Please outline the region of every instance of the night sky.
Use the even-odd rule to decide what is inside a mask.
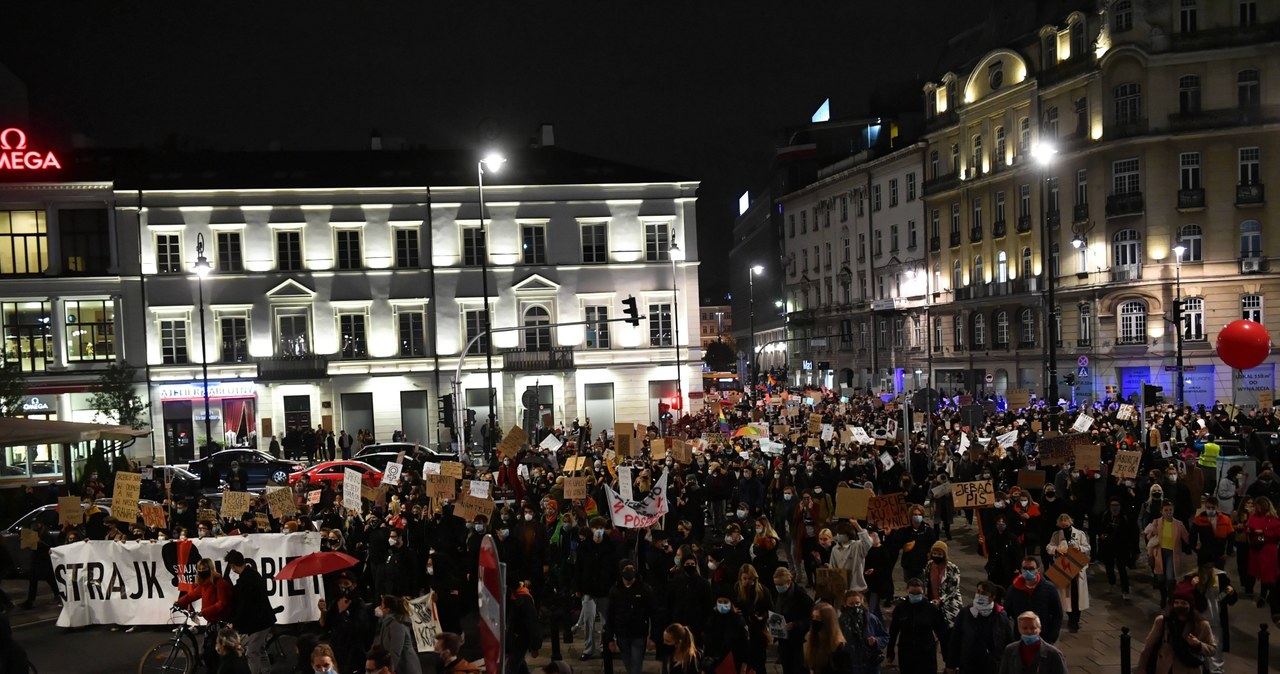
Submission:
[[[554,124],[557,146],[702,180],[699,213],[703,300],[720,300],[726,291],[724,275],[713,272],[724,261],[738,193],[765,185],[770,157],[781,129],[804,123],[824,98],[833,98],[833,117],[858,115],[870,91],[882,83],[930,77],[946,39],[958,28],[981,20],[984,3],[947,0],[848,1],[839,3],[467,2],[8,3],[0,60],[29,85],[32,128],[66,144],[78,132],[103,147],[148,145],[196,149],[264,149],[276,141],[285,149],[362,149],[373,132],[428,148],[513,147],[528,143],[540,123]]]

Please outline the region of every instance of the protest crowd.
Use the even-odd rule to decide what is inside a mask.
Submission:
[[[662,662],[665,673],[762,674],[775,663],[783,674],[976,673],[1067,672],[1069,659],[1054,646],[1063,630],[1078,630],[1093,595],[1148,593],[1163,609],[1150,625],[1132,626],[1141,651],[1135,672],[1220,672],[1232,605],[1255,601],[1280,622],[1277,445],[1258,440],[1280,427],[1270,410],[1142,408],[1110,401],[1054,415],[1034,400],[943,399],[932,415],[903,408],[904,398],[762,386],[754,403],[736,395],[659,426],[590,427],[590,420],[528,436],[515,428],[502,439],[488,464],[426,463],[390,484],[364,488],[359,509],[346,508],[342,485],[300,483],[254,496],[238,518],[198,494],[165,499],[163,521],[119,522],[92,505],[95,496],[111,496],[107,480],[87,479],[84,523],[41,533],[30,584],[52,583],[50,549],[82,539],[193,540],[267,532],[318,532],[321,550],[349,553],[358,563],[324,575],[317,621],[298,639],[293,672],[476,673],[474,635],[480,542],[491,535],[506,566],[505,654],[508,673],[527,673],[527,657],[544,655],[549,635],[577,644],[580,661],[608,657],[628,674],[640,674],[646,660]],[[222,558],[201,560],[193,586],[177,601],[223,627],[211,632],[204,660],[209,672],[271,672],[263,641],[276,619],[259,572],[234,548]],[[409,603],[427,595],[435,605],[434,643],[418,643]],[[985,576],[964,578],[952,558],[960,545],[975,547],[985,560]],[[951,535],[959,517],[969,524],[967,541]],[[544,672],[571,674],[572,664],[555,660]],[[1229,462],[1228,455],[1252,459],[1250,470]]]

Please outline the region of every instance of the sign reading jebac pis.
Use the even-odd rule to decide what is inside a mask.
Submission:
[[[0,131],[0,170],[39,170],[55,168],[62,169],[60,162],[52,151],[39,151],[28,148],[27,135],[23,130],[11,127]]]

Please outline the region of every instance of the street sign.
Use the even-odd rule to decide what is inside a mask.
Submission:
[[[1090,376],[1089,368],[1086,366],[1080,366],[1077,371],[1077,376],[1080,378],[1086,378]]]
[[[994,380],[994,377],[992,373],[988,372],[985,376],[985,382],[988,384],[992,384]]]
[[[1085,355],[1081,355],[1078,359],[1078,366],[1084,368],[1082,367],[1087,367],[1089,363],[1089,358]]]
[[[1196,366],[1192,365],[1184,365],[1182,369],[1183,372],[1196,372]],[[1163,370],[1166,372],[1177,372],[1178,370],[1177,366],[1164,366]]]

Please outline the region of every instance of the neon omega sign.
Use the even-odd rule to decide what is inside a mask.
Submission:
[[[52,151],[37,151],[28,149],[27,138],[23,130],[11,127],[0,131],[0,170],[7,170],[18,171],[25,170],[62,169],[61,164]]]

